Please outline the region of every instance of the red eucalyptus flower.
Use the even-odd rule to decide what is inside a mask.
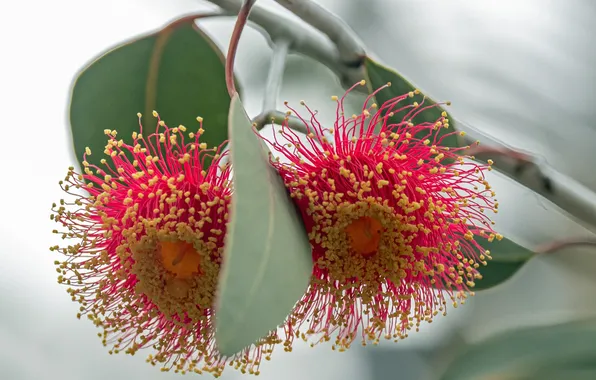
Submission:
[[[386,102],[379,108],[370,101],[376,93],[368,97],[360,115],[345,117],[343,103],[345,96],[339,99],[334,128],[323,128],[316,119],[315,113],[306,107],[309,115],[303,118],[293,108],[289,109],[299,117],[307,131],[306,141],[301,141],[285,120],[279,132],[290,142],[270,141],[276,151],[290,162],[273,161],[302,215],[311,243],[314,266],[310,289],[297,306],[286,327],[287,335],[305,338],[314,335],[324,341],[337,331],[334,348],[345,349],[355,340],[360,327],[364,345],[368,340],[377,343],[381,337],[395,340],[406,337],[410,329],[419,327],[421,321],[429,321],[438,313],[445,313],[448,300],[463,303],[479,274],[477,270],[491,256],[474,239],[502,238],[493,232],[490,219],[483,214],[485,210],[496,211],[498,205],[483,173],[491,167],[467,161],[456,153],[466,148],[448,148],[440,145],[445,138],[458,132],[438,134],[450,125],[445,111],[435,123],[411,123],[416,116],[436,106],[405,102],[420,92],[414,91]],[[407,111],[406,115],[398,124],[390,119],[393,115]]]
[[[220,358],[214,341],[212,308],[222,256],[231,192],[229,166],[222,164],[221,148],[209,149],[198,140],[203,132],[202,119],[198,117],[201,127],[197,133],[184,134],[186,127],[169,128],[160,120],[154,133],[144,138],[141,125],[140,133],[133,133],[131,145],[116,139],[116,131],[105,130],[108,142],[100,167],[83,162],[85,174],[77,174],[71,166],[61,186],[73,199],[54,206],[52,218],[66,228],[65,232],[53,231],[74,242],[65,247],[51,247],[67,257],[64,262],[57,262],[58,282],[67,285],[73,301],[81,303],[79,318],[85,315],[103,330],[103,343],[112,347],[110,354],[122,351],[133,355],[141,348],[151,347],[154,351],[147,361],[154,365],[161,362],[164,370],[211,372],[218,377],[226,363],[226,358]],[[268,357],[278,338],[272,336],[230,359],[228,363],[245,372],[257,373],[261,357]],[[202,169],[206,159],[213,159],[208,169]]]

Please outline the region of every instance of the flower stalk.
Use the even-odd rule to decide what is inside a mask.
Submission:
[[[255,4],[256,0],[244,0],[243,4],[239,11],[233,31],[230,42],[226,59],[225,66],[226,83],[230,99],[237,94],[234,77],[234,67],[235,59],[241,35],[248,19],[249,14],[252,7]]]

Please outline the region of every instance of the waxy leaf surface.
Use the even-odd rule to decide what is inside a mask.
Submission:
[[[153,110],[157,111],[162,119],[172,128],[182,124],[192,130],[198,127],[196,116],[203,116],[205,132],[200,139],[211,147],[218,145],[227,139],[227,116],[230,99],[225,86],[224,59],[216,45],[193,23],[197,16],[177,20],[155,33],[140,37],[111,49],[94,60],[78,74],[72,89],[69,112],[74,148],[77,160],[81,163],[86,146],[91,149],[92,155],[87,157],[88,162],[98,165],[102,158],[107,139],[104,133],[105,129],[117,130],[119,138],[129,139],[133,131],[139,132],[137,112],[143,113],[142,120],[145,134],[155,132],[157,121],[152,115]]]
[[[477,291],[487,289],[493,287],[502,283],[509,279],[527,263],[532,258],[537,254],[510,240],[504,238],[501,240],[494,239],[493,242],[489,242],[485,239],[477,239],[477,242],[485,249],[490,251],[492,259],[488,261],[488,266],[481,266],[478,269],[483,278],[476,281],[473,290]]]
[[[262,338],[282,324],[307,289],[312,271],[311,247],[300,216],[298,215],[281,179],[269,162],[265,145],[257,136],[238,96],[232,98],[229,117],[230,157],[234,174],[234,187],[223,261],[218,290],[218,300],[216,306],[216,339],[219,350],[224,356],[231,356]]]
[[[533,327],[506,332],[482,341],[464,347],[457,355],[440,380],[514,379],[525,380],[587,380],[596,379],[596,320],[589,321],[573,322],[550,326]]]
[[[366,56],[365,61],[365,66],[368,88],[370,93],[385,85],[390,82],[391,86],[380,91],[374,96],[379,106],[389,100],[415,90],[417,88],[405,78],[397,72],[378,63]],[[429,122],[433,123],[441,117],[441,113],[446,110],[442,106],[437,106],[426,110],[412,119],[413,123],[417,124],[425,122]],[[445,138],[442,142],[441,146],[454,147],[466,146],[462,139],[457,135],[452,135]],[[425,106],[437,103],[436,102],[422,93],[410,100],[422,103],[423,98]],[[450,127],[440,129],[441,135],[455,131],[455,120],[448,114]],[[408,111],[397,112],[391,119],[394,124],[402,121]]]

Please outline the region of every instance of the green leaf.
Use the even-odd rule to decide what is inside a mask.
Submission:
[[[536,254],[514,242],[505,238],[499,241],[496,239],[489,243],[485,238],[476,240],[483,248],[490,251],[492,257],[487,266],[480,266],[478,269],[483,278],[475,282],[474,292],[490,288],[500,284],[512,277],[518,271]]]
[[[510,379],[514,380],[529,379],[541,380],[546,379],[596,379],[596,320],[589,320],[542,327],[535,327],[510,331],[467,346],[457,355],[441,378],[443,380]],[[555,373],[563,376],[556,378]]]
[[[552,366],[544,367],[525,375],[521,378],[517,378],[514,380],[592,380],[596,379],[596,363],[593,362],[584,364],[571,362],[573,363],[568,363],[560,364],[556,367]],[[577,368],[572,367],[577,364]]]
[[[154,109],[167,124],[173,127],[181,124],[193,129],[197,125],[196,116],[202,116],[205,121],[205,132],[200,139],[210,146],[216,146],[227,140],[227,115],[230,99],[226,89],[223,56],[215,44],[194,24],[194,20],[201,17],[196,15],[179,19],[156,32],[120,45],[99,56],[80,72],[74,83],[70,101],[70,121],[75,152],[78,160],[82,162],[86,146],[93,152],[86,160],[99,166],[107,140],[104,129],[117,130],[120,137],[129,138],[133,131],[139,131],[137,113],[142,112],[145,133],[156,131],[156,119],[151,115]]]
[[[389,100],[415,90],[417,88],[401,75],[395,71],[380,64],[368,57],[365,57],[365,66],[368,88],[370,93],[390,82],[391,86],[382,90],[375,95],[376,100],[379,105]],[[437,106],[421,113],[411,120],[415,123],[434,122],[441,117],[441,112],[446,111],[442,106]],[[445,138],[441,145],[449,147],[460,147],[466,145],[459,135],[452,135]],[[441,128],[439,132],[441,136],[454,131],[456,121],[448,114],[450,125],[447,129]],[[420,102],[424,99],[426,105],[435,104],[435,101],[421,93],[420,95],[415,95],[413,100]],[[391,119],[395,123],[400,122],[409,110],[396,113]]]
[[[303,223],[292,202],[280,177],[268,161],[265,144],[257,137],[238,95],[232,98],[229,117],[229,125],[231,161],[234,172],[234,192],[231,205],[231,216],[226,237],[224,258],[219,282],[218,299],[216,310],[216,339],[219,350],[224,356],[231,356],[262,338],[282,324],[307,289],[312,271],[311,247]]]

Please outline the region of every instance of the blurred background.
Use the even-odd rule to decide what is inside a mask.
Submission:
[[[75,318],[78,307],[57,283],[50,246],[55,244],[49,213],[50,205],[63,197],[57,183],[65,174],[68,166],[74,164],[67,127],[66,108],[71,82],[77,71],[100,52],[131,37],[157,29],[179,15],[213,7],[199,0],[65,0],[45,1],[4,2],[0,7],[0,92],[2,115],[2,151],[0,155],[0,191],[2,195],[0,230],[0,378],[4,380],[53,379],[71,380],[130,379],[175,379],[181,375],[161,373],[144,362],[144,356],[108,355],[91,324]],[[452,114],[470,126],[513,147],[536,154],[554,168],[596,192],[596,124],[596,44],[596,3],[591,0],[370,0],[364,1],[318,0],[339,15],[358,33],[372,55],[406,76],[437,100],[452,100]],[[541,325],[596,315],[595,250],[570,248],[534,259],[505,284],[476,295],[467,304],[434,321],[398,344],[383,342],[379,347],[354,347],[345,353],[332,352],[328,346],[299,346],[290,354],[279,352],[262,367],[261,379],[437,379],[458,344],[472,342],[515,327]],[[491,182],[497,192],[501,207],[496,219],[499,232],[530,249],[562,239],[595,236],[544,199],[496,174]],[[307,58],[293,55],[289,60],[280,101],[295,103],[302,99],[320,112],[322,121],[331,121],[334,111],[330,96],[344,92],[329,69]],[[254,30],[245,30],[237,59],[237,71],[244,90],[244,102],[251,117],[259,113],[271,52],[263,36]],[[233,18],[200,23],[225,52],[231,32]],[[223,379],[240,378],[240,374],[228,370]],[[271,1],[259,0],[259,4],[282,10]]]

